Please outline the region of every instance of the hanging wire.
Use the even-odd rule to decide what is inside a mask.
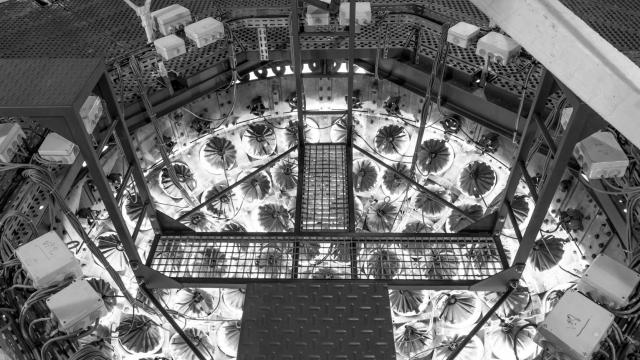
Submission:
[[[519,125],[527,93],[528,85],[532,75],[538,64],[534,61],[532,61],[531,66],[526,76],[525,81],[521,89],[522,93],[518,109],[516,116],[516,121],[515,128],[512,140],[513,143],[516,144],[518,143],[517,138]],[[533,112],[533,109],[529,110]]]
[[[41,168],[30,168],[22,173],[35,183],[48,191],[51,196],[54,203],[62,212],[67,218],[69,222],[76,232],[80,235],[90,251],[102,264],[105,268],[120,290],[130,303],[133,303],[134,298],[128,291],[121,277],[113,268],[93,240],[88,236],[79,220],[67,205],[64,199],[59,193],[53,184],[53,180],[50,173]]]

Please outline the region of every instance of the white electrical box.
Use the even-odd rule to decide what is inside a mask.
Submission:
[[[640,274],[606,255],[600,253],[591,264],[578,283],[577,289],[596,301],[607,306],[619,308],[629,304],[629,300],[640,281]]]
[[[614,315],[575,290],[571,290],[565,293],[551,312],[547,314],[543,322],[538,325],[538,334],[554,346],[556,350],[567,355],[576,360],[585,360],[590,359],[592,354],[599,349],[599,344],[606,336],[614,320]],[[541,342],[539,336],[536,341]]]
[[[611,133],[607,131],[600,131],[579,142],[574,149],[573,154],[588,179],[595,179],[617,177],[623,177],[629,164],[629,159],[617,141],[616,137]]]
[[[66,279],[76,278],[82,276],[82,271],[80,263],[61,239],[56,232],[51,231],[19,247],[16,251],[16,255],[26,273],[32,281],[35,288],[39,289],[54,285]]]
[[[107,311],[103,300],[100,294],[96,292],[87,280],[76,280],[62,290],[48,298],[46,302],[55,320],[57,320],[59,329],[66,332],[70,332],[85,328],[92,325],[97,319],[107,314]]]
[[[312,5],[308,5],[307,8],[305,17],[306,21],[306,25],[311,26],[325,26],[329,25],[330,15],[328,11],[317,7]],[[325,3],[330,4],[331,0],[320,0]]]
[[[38,150],[39,155],[44,159],[50,161],[65,164],[73,164],[76,158],[79,153],[79,149],[77,145],[58,134],[53,132],[48,134]]]
[[[355,25],[368,25],[372,20],[371,2],[356,2],[355,5]],[[344,2],[340,4],[339,11],[339,25],[344,26],[349,26],[350,10],[350,2]]]
[[[175,33],[176,31],[192,22],[190,10],[178,4],[174,4],[151,13],[155,26],[160,33],[165,36]]]
[[[25,135],[20,126],[20,125],[13,123],[6,123],[4,124],[0,124],[0,161],[7,163],[11,162],[15,155],[19,147],[21,142],[23,142]]]
[[[169,35],[154,41],[154,45],[158,54],[160,54],[164,60],[169,60],[175,57],[182,55],[186,53],[186,46],[184,40],[179,37],[175,35]]]
[[[490,32],[477,41],[476,54],[482,57],[486,57],[491,61],[498,63],[502,65],[507,65],[513,58],[519,54],[521,47],[519,44],[509,37],[496,32]]]
[[[206,46],[224,38],[225,32],[223,23],[210,17],[204,19],[186,26],[185,29],[185,35],[196,44],[198,48]]]
[[[98,96],[90,95],[87,99],[83,104],[80,110],[80,115],[84,122],[87,133],[91,134],[101,117],[103,109],[101,100]]]
[[[447,36],[447,41],[452,44],[456,45],[463,48],[467,48],[470,44],[473,41],[479,36],[480,30],[478,26],[464,22],[460,22],[449,28]]]

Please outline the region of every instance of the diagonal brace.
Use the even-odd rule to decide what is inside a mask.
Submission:
[[[476,219],[472,218],[467,214],[459,208],[450,202],[440,197],[420,184],[410,177],[402,173],[390,166],[385,163],[381,160],[376,157],[365,150],[354,144],[353,148],[357,150],[366,156],[370,158],[387,169],[393,172],[416,187],[422,192],[426,193],[429,197],[438,202],[442,204],[461,214],[464,218],[475,223]]]
[[[203,208],[222,196],[226,194],[238,186],[242,183],[250,179],[258,173],[271,166],[278,161],[288,155],[292,152],[297,149],[298,146],[296,145],[259,167],[255,170],[232,185],[223,190],[210,198],[204,201],[179,217],[176,220],[180,221],[192,215],[199,210]]]

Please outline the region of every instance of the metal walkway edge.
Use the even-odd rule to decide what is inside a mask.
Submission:
[[[466,234],[426,234],[344,233],[327,234],[266,233],[194,233],[187,235],[158,235],[153,244],[147,266],[185,286],[209,287],[242,285],[250,283],[288,282],[304,283],[330,279],[334,282],[376,282],[398,287],[445,288],[468,288],[504,270],[504,254],[500,245],[490,235]],[[292,260],[296,251],[299,256],[297,263]]]

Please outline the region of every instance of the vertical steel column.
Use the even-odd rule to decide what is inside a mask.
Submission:
[[[302,228],[302,218],[303,196],[304,187],[303,187],[305,167],[305,139],[304,135],[306,102],[302,74],[302,65],[300,41],[300,21],[299,6],[300,4],[298,0],[292,0],[291,25],[291,53],[295,76],[296,92],[296,101],[298,121],[297,133],[298,135],[298,177],[295,218],[294,231],[301,234]],[[296,241],[294,245],[292,274],[294,279],[298,277],[298,270],[300,251],[300,242]]]
[[[355,208],[352,170],[353,166],[353,101],[354,79],[354,69],[355,25],[355,0],[349,0],[349,28],[348,55],[347,104],[347,115],[346,128],[347,132],[346,141],[346,159],[348,206],[349,219],[348,228],[348,232],[355,232]]]
[[[564,132],[556,153],[553,162],[539,193],[539,197],[536,203],[527,227],[523,235],[522,241],[518,250],[514,258],[513,264],[517,266],[524,266],[525,263],[533,247],[541,226],[548,210],[549,206],[565,172],[573,151],[574,146],[581,140],[597,129],[592,124],[599,122],[600,118],[585,103],[581,102],[574,105],[574,110]]]
[[[126,123],[124,116],[119,106],[112,88],[107,77],[102,76],[97,85],[98,90],[106,104],[107,115],[110,120],[117,123],[114,135],[124,155],[129,167],[123,179],[123,189],[128,179],[132,175],[140,197],[147,208],[147,214],[153,229],[156,234],[162,234],[161,226],[157,218],[157,214],[147,184],[145,177],[135,152]],[[117,201],[121,198],[122,192],[119,191]]]
[[[158,139],[163,144],[157,148],[159,148],[162,160],[162,165],[167,171],[172,181],[184,198],[192,207],[197,206],[197,204],[190,193],[185,190],[183,185],[179,182],[172,162],[168,155],[164,145],[162,132],[161,133],[157,123],[157,116],[152,104],[148,98],[147,89],[142,80],[142,71],[139,63],[135,55],[131,55],[129,65],[137,81],[139,95],[155,131]]]
[[[527,119],[518,148],[505,189],[505,195],[494,224],[493,231],[494,235],[500,235],[508,212],[506,204],[510,204],[514,196],[521,178],[525,173],[525,179],[527,178],[526,169],[526,163],[528,154],[531,147],[536,138],[538,129],[535,117],[541,117],[545,108],[546,99],[555,89],[555,79],[551,73],[544,69],[540,83],[537,88],[536,95]],[[517,228],[516,223],[513,228]],[[535,190],[531,189],[532,193]]]
[[[110,186],[103,171],[100,161],[91,141],[90,137],[85,128],[83,120],[75,110],[70,110],[67,116],[61,120],[67,128],[72,137],[72,141],[77,145],[86,163],[91,177],[101,197],[103,202],[121,242],[130,264],[134,270],[142,263],[136,247],[118,205],[115,200]]]
[[[347,130],[345,155],[346,163],[347,194],[348,214],[348,232],[355,232],[355,198],[353,183],[353,93],[354,89],[355,41],[355,9],[356,5],[355,0],[349,0],[349,21],[348,60],[347,97],[347,117],[346,126]],[[352,239],[350,245],[351,275],[354,280],[358,278],[357,261],[357,242]]]

